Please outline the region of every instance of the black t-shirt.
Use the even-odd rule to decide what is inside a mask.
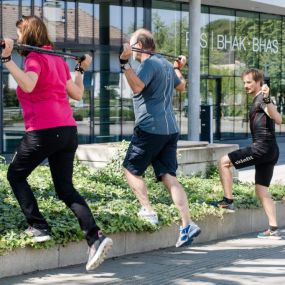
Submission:
[[[258,142],[262,143],[267,142],[274,140],[275,142],[275,122],[267,115],[265,111],[266,105],[263,101],[263,95],[260,91],[260,93],[254,97],[253,103],[251,107],[249,116],[250,120],[250,128],[253,140],[253,142]]]

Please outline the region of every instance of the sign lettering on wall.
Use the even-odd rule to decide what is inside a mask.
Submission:
[[[277,39],[263,38],[254,37],[250,39],[246,36],[235,36],[219,34],[216,34],[212,31],[210,35],[211,39],[210,48],[219,50],[223,51],[224,50],[231,50],[244,51],[251,50],[254,52],[261,52],[272,53],[276,54],[279,50],[279,43]],[[201,48],[209,48],[209,41],[207,33],[201,33],[200,40],[200,44]]]
[[[279,52],[279,43],[277,39],[262,38],[254,37],[252,39],[248,39],[245,35],[244,37],[240,36],[233,36],[218,34],[214,35],[213,30],[211,33],[211,44],[210,48],[220,50],[231,50],[244,51],[251,50],[254,52],[260,52],[271,53],[275,54]],[[200,40],[200,44],[201,48],[208,48],[209,42],[208,35],[205,33],[201,33]],[[189,34],[187,31],[186,36],[186,46],[188,46],[189,40]]]

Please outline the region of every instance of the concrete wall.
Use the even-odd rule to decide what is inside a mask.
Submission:
[[[206,142],[180,141],[178,143],[178,149],[177,153],[178,157],[178,172],[188,175],[200,173],[205,173],[207,167],[211,164],[217,164],[218,159],[224,155],[236,149],[238,149],[238,145],[234,144],[209,144]],[[103,167],[117,154],[119,147],[120,143],[104,143],[98,144],[79,145],[76,155],[79,160],[88,165],[95,168],[99,168]]]
[[[0,256],[0,278],[46,269],[56,268],[78,264],[85,263],[87,259],[87,245],[85,241],[75,243],[70,243],[65,246],[57,246],[50,249],[34,249],[30,248],[18,249],[3,256]],[[201,221],[196,222],[201,227],[202,231],[201,235],[195,239],[194,243],[200,243],[237,236],[248,233],[260,231],[266,229],[268,225],[267,219],[264,213],[263,209],[241,209],[233,213],[224,215],[223,219],[218,218],[213,216],[209,216]],[[165,227],[160,230],[153,233],[144,232],[140,233],[132,232],[126,232],[110,235],[114,242],[113,248],[108,258],[135,253],[149,251],[161,248],[171,247],[175,245],[178,235],[178,225],[174,224],[169,227]],[[278,223],[280,227],[285,227],[285,202],[277,202],[277,211]]]

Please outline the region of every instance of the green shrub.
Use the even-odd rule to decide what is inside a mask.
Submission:
[[[83,195],[90,207],[98,224],[106,234],[127,231],[154,231],[163,226],[172,224],[174,222],[179,222],[178,212],[173,204],[168,192],[161,183],[156,183],[151,167],[146,171],[145,180],[149,189],[149,197],[159,217],[160,222],[159,226],[153,226],[137,217],[137,213],[140,207],[138,202],[125,180],[121,165],[128,144],[123,142],[122,147],[114,160],[106,167],[97,171],[87,167],[76,161],[74,167],[74,175],[73,179],[75,187]],[[57,199],[49,170],[46,166],[37,167],[30,176],[28,180],[33,189],[42,213],[52,228],[53,239],[45,243],[36,244],[22,232],[28,226],[6,179],[7,165],[1,159],[0,167],[0,254],[16,248],[30,246],[35,248],[50,247],[56,244],[65,244],[71,241],[78,241],[84,238],[77,221],[72,212],[66,207],[64,203]],[[211,166],[206,177],[194,177],[178,176],[179,180],[185,188],[188,198],[192,217],[196,220],[200,220],[209,215],[213,215],[221,217],[224,213],[222,209],[217,209],[207,204],[211,201],[222,198],[223,194],[216,167]],[[238,208],[249,207],[258,207],[259,205],[254,193],[253,184],[234,184],[235,204]],[[284,186],[276,185],[271,187],[273,198],[279,200],[284,199]]]

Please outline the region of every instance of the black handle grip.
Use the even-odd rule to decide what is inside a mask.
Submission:
[[[85,60],[86,58],[85,54],[84,56],[83,54],[80,58],[79,56],[79,62],[81,62]]]
[[[5,48],[5,41],[4,40],[0,40],[0,48],[3,49]]]

